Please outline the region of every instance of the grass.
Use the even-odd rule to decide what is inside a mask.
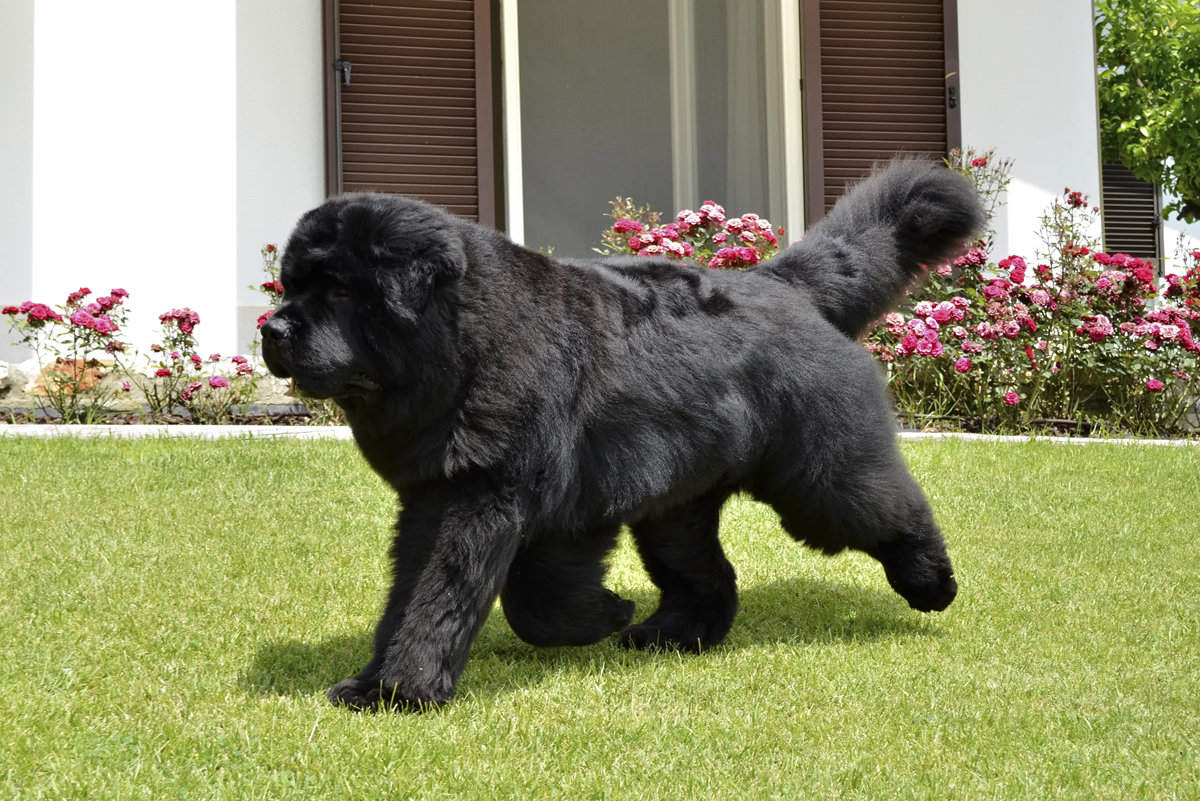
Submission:
[[[611,642],[580,649],[538,650],[517,641],[500,614],[492,615],[475,646],[455,704],[427,715],[355,714],[328,707],[322,692],[365,662],[385,580],[385,554],[395,501],[347,443],[328,442],[0,440],[0,481],[5,490],[0,540],[0,795],[7,798],[736,798],[1200,798],[1200,448],[913,442],[904,451],[937,510],[957,565],[962,594],[948,612],[928,617],[912,611],[889,590],[877,565],[857,554],[827,559],[793,545],[768,509],[737,499],[725,511],[725,539],[742,587],[742,611],[726,645],[699,657],[626,652]],[[627,542],[613,559],[612,586],[648,613],[656,597]]]

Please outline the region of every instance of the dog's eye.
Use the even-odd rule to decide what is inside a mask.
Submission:
[[[330,291],[329,296],[333,298],[348,298],[350,295],[349,291],[344,287],[335,287]]]

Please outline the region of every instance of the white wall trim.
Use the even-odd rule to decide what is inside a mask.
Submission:
[[[500,0],[501,50],[503,101],[505,208],[507,234],[515,243],[524,244],[524,207],[519,55],[518,16],[517,0]]]
[[[695,43],[695,15],[694,0],[668,0],[668,16],[670,64],[673,194],[675,210],[691,208],[699,204],[698,193],[697,122],[695,66],[696,62]]]
[[[781,40],[781,58],[780,73],[782,86],[781,101],[785,179],[784,188],[786,219],[781,221],[787,230],[782,245],[796,241],[804,235],[804,174],[801,55],[800,0],[779,0],[780,8],[778,34]]]

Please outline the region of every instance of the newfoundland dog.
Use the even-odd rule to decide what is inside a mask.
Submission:
[[[718,540],[719,510],[739,490],[773,507],[791,537],[828,555],[855,548],[879,561],[891,586],[917,611],[943,610],[958,592],[951,564],[927,500],[908,472],[896,446],[894,420],[879,367],[855,339],[897,303],[915,278],[954,255],[984,224],[980,204],[969,181],[944,168],[908,159],[877,170],[849,192],[803,240],[745,272],[710,271],[658,258],[557,259],[516,245],[503,235],[416,200],[383,194],[350,194],[334,198],[301,217],[282,256],[283,303],[261,330],[268,369],[315,397],[332,398],[343,408],[365,460],[398,492],[402,507],[391,552],[394,576],[366,667],[328,692],[331,702],[356,708],[437,705],[451,698],[473,642],[499,594],[505,616],[518,637],[537,646],[585,645],[616,633],[625,645],[701,651],[723,642],[739,609],[735,573]],[[605,558],[627,524],[646,570],[662,594],[656,611],[634,623],[634,604],[604,587]]]

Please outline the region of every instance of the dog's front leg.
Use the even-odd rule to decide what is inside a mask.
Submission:
[[[520,541],[522,519],[513,503],[474,483],[444,488],[438,514],[403,514],[394,551],[396,579],[376,635],[375,658],[359,675],[332,688],[328,695],[334,703],[363,709],[383,705],[414,709],[448,702],[468,659],[470,647],[490,611]]]

